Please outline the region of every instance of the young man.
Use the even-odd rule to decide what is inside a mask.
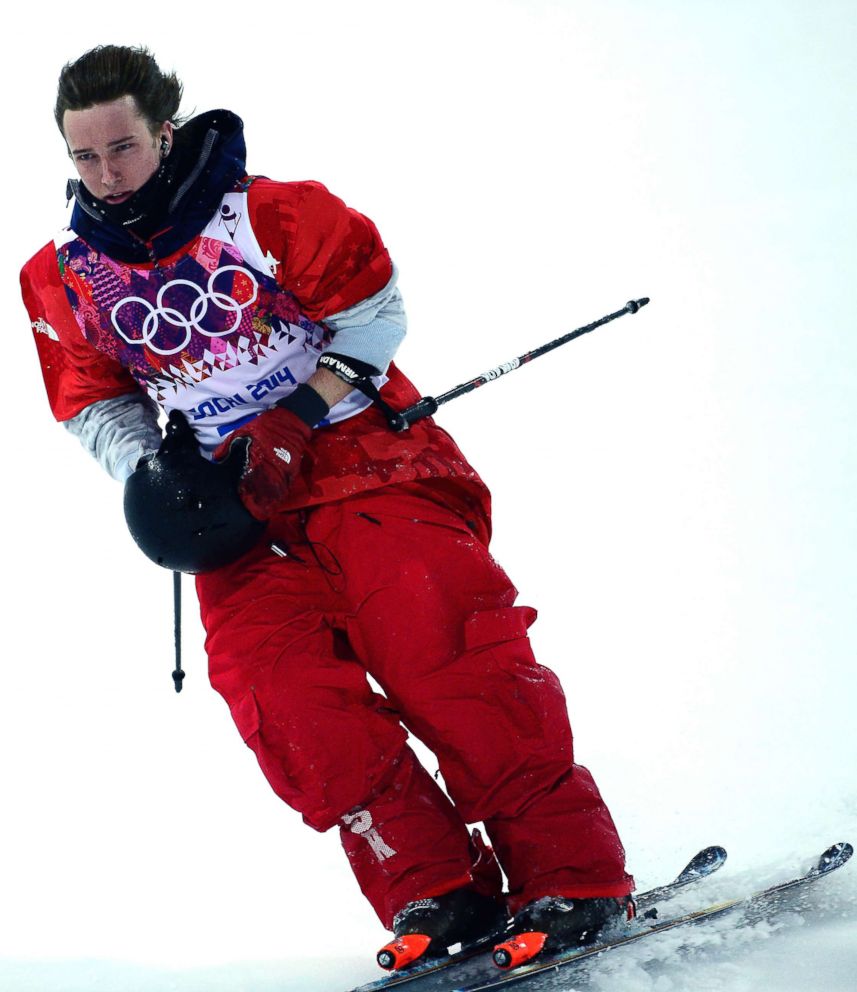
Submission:
[[[250,439],[239,497],[288,557],[275,556],[268,541],[197,580],[212,680],[274,790],[316,830],[338,829],[356,879],[384,925],[397,935],[424,934],[426,953],[497,930],[512,913],[514,928],[545,931],[554,945],[587,938],[626,908],[633,886],[614,824],[588,771],[575,763],[564,698],[554,673],[535,663],[526,632],[536,612],[515,604],[516,590],[487,550],[490,528],[489,493],[450,437],[428,418],[397,434],[354,381],[372,381],[388,405],[401,410],[419,396],[391,361],[406,329],[394,267],[374,225],[315,182],[283,183],[245,175],[242,122],[229,111],[212,111],[181,124],[178,114],[182,86],[143,49],[106,46],[88,52],[61,72],[55,116],[80,180],[69,183],[76,202],[69,227],[25,264],[22,283],[53,413],[122,482],[161,444],[158,411],[185,415],[205,456],[220,459],[237,437]],[[415,759],[405,727],[436,753],[449,798]],[[465,825],[484,821],[493,850]],[[382,686],[383,697],[369,687],[367,672]]]

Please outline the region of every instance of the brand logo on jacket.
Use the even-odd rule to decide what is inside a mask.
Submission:
[[[31,326],[36,333],[45,335],[52,340],[59,341],[59,338],[56,332],[47,322],[45,319],[40,317],[33,321]]]

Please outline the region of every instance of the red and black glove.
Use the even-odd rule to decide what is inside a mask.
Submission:
[[[299,470],[302,457],[312,433],[312,427],[327,415],[329,408],[326,403],[312,387],[301,383],[293,393],[230,435],[214,452],[214,459],[220,459],[226,456],[231,445],[242,438],[249,438],[247,464],[239,485],[239,494],[248,511],[259,520],[268,520],[279,508]]]

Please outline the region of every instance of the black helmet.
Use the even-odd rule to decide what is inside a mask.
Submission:
[[[210,571],[233,562],[257,543],[265,529],[265,524],[252,516],[240,500],[238,486],[247,458],[247,441],[241,440],[232,445],[225,460],[212,463],[201,454],[193,431],[182,413],[174,410],[169,416],[165,437],[157,453],[138,467],[125,483],[124,506],[126,521],[132,536],[143,552],[154,562],[168,569],[194,574]]]

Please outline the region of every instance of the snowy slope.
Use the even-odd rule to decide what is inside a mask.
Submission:
[[[853,992],[856,982],[857,886],[840,874],[771,919],[740,927],[725,919],[682,932],[674,932],[615,952],[581,968],[546,975],[527,987],[540,992],[616,992],[685,992],[688,988],[705,992],[754,992],[770,989],[789,992]],[[344,990],[357,982],[377,976],[364,960],[336,957],[243,963],[216,968],[168,970],[103,961],[36,963],[6,962],[0,970],[5,987],[19,992],[43,992],[57,988],[67,992],[133,992],[306,992],[310,990]],[[750,882],[745,878],[713,882],[706,888],[706,898],[732,898],[737,881]],[[671,901],[670,908],[689,911],[699,905],[690,896]]]
[[[250,168],[279,179],[317,178],[375,220],[396,260],[411,322],[400,363],[425,393],[436,393],[646,294],[652,305],[445,407],[439,416],[495,492],[495,554],[540,616],[531,633],[538,658],[559,672],[567,691],[579,760],[593,770],[618,824],[640,889],[670,878],[700,846],[723,843],[731,857],[703,896],[724,899],[787,877],[835,840],[857,841],[857,618],[857,348],[852,297],[857,248],[857,185],[852,104],[857,85],[857,15],[853,2],[777,0],[692,5],[678,0],[439,0],[428,6],[382,0],[254,3],[252,52],[233,4],[206,3],[204,14],[159,0],[76,18],[55,0],[19,10],[0,76],[15,100],[8,154],[0,160],[5,189],[2,281],[7,371],[4,381],[4,679],[0,707],[0,990],[12,992],[334,992],[374,976],[373,951],[385,938],[348,874],[335,835],[316,836],[271,793],[206,679],[201,629],[189,602],[185,620],[185,692],[172,693],[171,578],[141,558],[125,531],[118,491],[49,417],[17,284],[18,267],[62,224],[68,160],[50,117],[58,68],[98,41],[145,42],[186,81],[186,109],[230,106],[246,119]],[[850,865],[773,925],[734,930],[724,922],[623,950],[557,986],[613,992],[849,992],[857,986],[857,866]]]

